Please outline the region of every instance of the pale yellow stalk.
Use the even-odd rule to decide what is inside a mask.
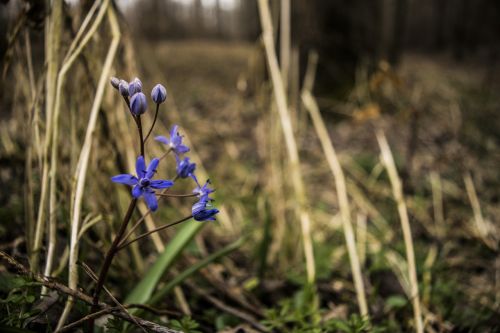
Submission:
[[[355,237],[351,219],[350,210],[344,174],[333,145],[321,115],[317,104],[310,91],[304,90],[302,93],[302,100],[305,107],[308,111],[311,117],[313,124],[322,146],[324,154],[335,180],[335,184],[338,197],[342,223],[345,238],[356,292],[358,304],[361,316],[367,319],[369,318],[368,308],[366,298],[360,264],[357,251]]]
[[[406,205],[403,194],[402,186],[390,148],[383,132],[379,131],[376,136],[381,150],[382,158],[385,167],[388,173],[392,188],[394,197],[396,201],[404,238],[408,268],[408,272],[410,288],[410,298],[413,305],[415,329],[417,333],[423,333],[424,329],[423,325],[419,293],[417,276],[414,250],[410,224]]]
[[[84,142],[80,154],[75,174],[71,197],[72,201],[71,210],[71,226],[68,286],[73,289],[77,289],[78,276],[78,272],[76,263],[78,259],[78,240],[80,216],[88,165],[97,119],[105,88],[108,83],[112,63],[117,51],[120,39],[120,31],[118,21],[116,15],[112,6],[109,6],[109,1],[105,0],[97,16],[93,26],[89,30],[86,36],[90,36],[95,33],[104,13],[107,12],[108,21],[111,29],[112,39],[103,66],[91,110]],[[71,309],[74,301],[72,297],[68,297],[64,310],[57,325],[57,329],[61,328],[64,324]],[[86,37],[81,42],[85,43]]]
[[[302,238],[306,263],[307,279],[309,283],[313,283],[315,279],[315,270],[314,257],[311,232],[311,223],[307,205],[307,199],[300,169],[300,162],[298,150],[293,131],[291,119],[287,104],[285,90],[279,68],[275,49],[275,45],[273,35],[273,27],[270,14],[269,5],[267,0],[259,0],[259,10],[262,28],[262,37],[266,53],[266,58],[274,90],[274,95],[281,123],[291,167],[292,181],[297,201],[300,220],[301,224]]]

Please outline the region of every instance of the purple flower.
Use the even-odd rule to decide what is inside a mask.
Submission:
[[[207,197],[202,197],[201,199],[192,206],[192,214],[195,220],[200,222],[209,220],[214,221],[216,220],[215,216],[219,211],[218,209],[214,208],[209,208],[212,207],[211,202],[212,200]]]
[[[143,197],[147,205],[151,211],[156,211],[158,204],[154,189],[164,189],[173,186],[173,182],[169,180],[151,180],[156,172],[159,163],[159,159],[155,158],[151,161],[147,169],[145,163],[143,156],[139,156],[136,163],[136,171],[137,177],[129,174],[121,174],[113,177],[110,179],[114,182],[134,186],[131,192],[133,197],[136,198]]]
[[[142,92],[142,82],[136,77],[135,79],[130,82],[129,81],[128,87],[129,95],[132,96],[137,93]]]
[[[129,87],[128,83],[124,80],[120,80],[119,84],[118,89],[121,95],[125,97],[129,96]]]
[[[200,200],[204,198],[207,200],[214,200],[211,198],[209,198],[209,195],[214,192],[215,192],[215,190],[208,187],[210,184],[210,180],[208,179],[205,184],[201,186],[197,179],[197,177],[193,174],[191,174],[191,176],[195,182],[196,182],[197,186],[193,191],[193,193],[198,195],[197,196],[201,199]]]
[[[153,100],[156,104],[160,104],[164,102],[165,101],[167,97],[167,93],[166,89],[163,85],[159,84],[158,84],[152,89],[151,96]]]
[[[133,95],[130,100],[130,108],[132,113],[137,116],[142,114],[146,112],[147,108],[147,102],[146,97],[142,92],[138,92]]]
[[[193,174],[196,168],[196,164],[194,163],[190,163],[190,159],[187,157],[181,160],[177,155],[175,155],[176,161],[176,167],[177,175],[181,178],[186,178],[192,174]]]
[[[171,127],[170,135],[170,139],[169,139],[164,136],[156,136],[155,140],[170,146],[170,147],[176,154],[180,154],[185,153],[189,151],[188,147],[182,144],[182,136],[177,132],[178,127],[179,126],[175,125]]]

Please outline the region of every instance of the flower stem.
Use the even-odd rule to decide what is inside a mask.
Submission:
[[[162,197],[194,197],[199,195],[197,193],[187,194],[174,194],[162,193],[158,193],[155,195]]]
[[[119,230],[114,239],[107,253],[106,254],[105,259],[100,271],[99,275],[93,295],[93,302],[90,313],[96,312],[99,308],[98,304],[99,300],[99,295],[104,285],[105,280],[113,259],[118,250],[117,248],[126,230],[126,228],[130,220],[135,209],[137,203],[137,199],[133,198],[130,203],[127,211]],[[89,322],[89,331],[92,332],[93,331],[94,321],[92,318]]]
[[[116,253],[117,252],[131,244],[139,240],[148,236],[153,233],[157,232],[175,225],[179,224],[188,220],[192,218],[194,216],[190,215],[172,223],[162,226],[150,231],[143,234],[129,241],[119,245],[116,249]]]
[[[159,159],[160,161],[168,155],[172,150],[172,148],[169,148]]]
[[[143,139],[143,135],[142,124],[140,115],[135,117],[138,130],[140,139],[140,148],[141,156],[145,157],[144,156],[144,144],[145,140]]]
[[[157,120],[157,118],[159,110],[159,105],[161,104],[156,104],[156,110],[153,122],[147,134],[144,139],[144,144],[147,141],[154,127]]]
[[[128,232],[122,239],[118,247],[122,247],[120,246],[125,243],[125,242],[137,228],[145,219],[152,211],[149,208],[148,211],[132,226]],[[166,188],[160,193],[163,194],[167,193],[170,189],[171,188]],[[176,176],[173,181],[175,182],[178,178],[178,176]],[[163,198],[160,195],[159,199]]]

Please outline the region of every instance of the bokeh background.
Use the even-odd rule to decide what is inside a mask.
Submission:
[[[162,296],[152,304],[161,312],[146,312],[142,316],[173,328],[188,331],[255,332],[497,332],[500,328],[499,188],[500,144],[500,2],[493,0],[269,0],[168,0],[66,1],[2,0],[0,6],[0,183],[0,248],[31,269],[88,292],[94,283],[80,266],[83,262],[98,271],[131,197],[127,188],[109,182],[112,175],[131,172],[138,153],[136,129],[118,93],[109,85],[109,77],[141,78],[146,96],[156,83],[164,84],[169,92],[153,134],[166,135],[172,124],[179,124],[202,181],[210,178],[215,189],[215,204],[220,210],[217,223],[192,221],[157,233],[125,250],[115,258],[106,285],[119,301],[146,303],[160,290]],[[50,331],[60,319],[67,296],[55,294],[40,299],[40,287],[25,284],[0,265],[1,285],[0,324],[35,331]],[[171,197],[139,227],[137,235],[190,214],[192,201]],[[175,176],[175,159],[163,163],[158,172],[170,179]],[[77,303],[69,312],[68,323],[86,314],[89,308]],[[161,156],[165,148],[151,140],[145,157]],[[187,179],[175,186],[178,193],[189,193],[195,184]],[[153,121],[154,109],[152,101],[143,121],[146,127]],[[109,321],[107,326],[124,332],[121,322]],[[141,204],[133,217],[138,218],[148,210]],[[76,197],[78,183],[84,184],[81,201]],[[82,162],[88,149],[88,168],[82,172]],[[70,238],[74,227],[81,235],[76,242]],[[71,266],[79,278],[71,282]],[[75,252],[78,263],[68,259]]]

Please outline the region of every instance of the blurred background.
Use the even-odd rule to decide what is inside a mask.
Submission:
[[[109,176],[132,172],[138,152],[134,125],[118,92],[108,83],[111,75],[128,81],[140,77],[146,97],[157,82],[166,86],[168,94],[153,135],[166,135],[173,124],[178,124],[198,167],[199,180],[211,179],[219,212],[217,223],[191,221],[158,233],[120,253],[114,261],[106,286],[123,303],[147,303],[164,312],[143,312],[144,317],[175,329],[194,332],[497,332],[500,328],[499,186],[500,160],[500,2],[493,0],[143,0],[66,1],[4,0],[0,2],[0,121],[0,249],[12,255],[35,272],[43,273],[75,288],[91,291],[94,283],[81,267],[81,261],[98,270],[131,198],[127,188],[110,183]],[[55,328],[65,307],[69,323],[89,312],[82,303],[69,309],[62,294],[40,300],[40,288],[17,280],[0,265],[0,324],[40,332]],[[193,202],[175,197],[161,205],[159,211],[147,217],[136,233],[145,232],[189,214]],[[174,158],[160,165],[159,173],[170,179],[176,175]],[[147,143],[147,159],[163,154],[165,148],[152,140]],[[179,180],[178,193],[190,193],[195,183]],[[147,129],[154,119],[153,101],[143,120]],[[121,323],[109,320],[108,328],[125,331]],[[134,216],[137,220],[148,211],[142,203]]]

